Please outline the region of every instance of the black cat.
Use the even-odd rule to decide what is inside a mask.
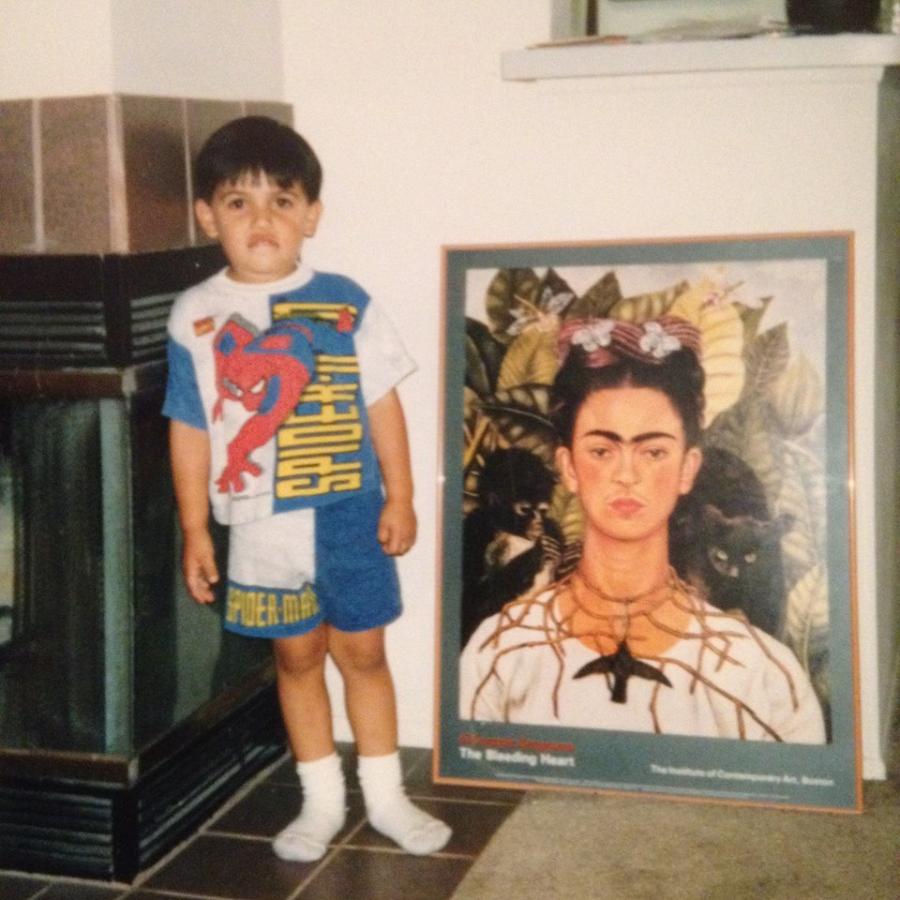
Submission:
[[[774,636],[780,636],[784,621],[785,591],[780,540],[794,522],[790,515],[771,516],[761,482],[751,468],[737,456],[723,449],[712,447],[704,450],[704,461],[691,492],[680,500],[670,521],[670,551],[672,563],[679,576],[696,587],[709,602],[720,609],[741,611],[752,624]]]

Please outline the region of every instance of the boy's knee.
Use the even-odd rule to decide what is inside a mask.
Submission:
[[[328,648],[327,636],[324,629],[318,628],[312,632],[294,637],[276,639],[273,643],[276,666],[279,672],[290,675],[301,675],[324,666]]]
[[[355,640],[351,638],[332,643],[331,652],[335,662],[341,670],[345,672],[349,671],[360,674],[377,673],[387,667],[387,661],[383,642],[365,639]]]
[[[345,659],[345,665],[347,665],[355,672],[361,674],[370,674],[380,672],[387,668],[387,661],[384,652],[361,651],[357,651],[349,654]]]

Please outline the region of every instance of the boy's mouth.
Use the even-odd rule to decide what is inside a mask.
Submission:
[[[277,247],[278,245],[276,239],[269,235],[254,235],[249,239],[248,246],[252,249],[261,246]]]

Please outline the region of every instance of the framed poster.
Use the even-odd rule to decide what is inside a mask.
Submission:
[[[437,781],[626,791],[821,810],[859,811],[861,800],[855,646],[851,425],[853,238],[849,233],[830,233],[518,246],[445,247],[444,409],[438,728],[434,774]]]

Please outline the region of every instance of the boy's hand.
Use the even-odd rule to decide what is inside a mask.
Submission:
[[[199,603],[206,604],[213,602],[215,598],[212,587],[220,580],[215,560],[214,546],[208,529],[203,528],[185,532],[182,562],[182,571],[187,588],[192,598]]]
[[[379,520],[378,539],[385,553],[391,556],[403,555],[411,548],[415,541],[417,528],[416,516],[411,502],[387,499],[385,503]]]

